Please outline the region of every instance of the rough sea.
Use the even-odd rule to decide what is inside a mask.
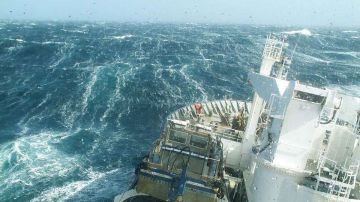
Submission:
[[[158,137],[167,115],[176,109],[193,102],[226,98],[246,100],[251,99],[252,91],[247,79],[248,71],[259,71],[263,46],[268,33],[288,34],[289,55],[294,54],[289,77],[312,85],[338,89],[349,94],[360,96],[360,28],[317,28],[234,25],[174,24],[87,23],[37,22],[2,22],[0,24],[0,201],[112,201],[114,196],[128,189],[134,177],[134,167],[151,147],[153,142]]]

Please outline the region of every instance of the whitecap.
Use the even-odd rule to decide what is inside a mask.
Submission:
[[[22,49],[24,47],[21,45],[17,45],[19,46],[14,46],[7,48],[9,52],[11,52]]]
[[[306,36],[311,36],[312,34],[310,30],[306,29],[301,29],[303,30],[297,30],[282,32],[282,33],[290,35],[293,35],[298,34]]]
[[[57,149],[52,143],[59,138],[67,134],[65,133],[42,132],[40,133],[18,138],[16,140],[0,145],[0,168],[4,168],[5,164],[9,165],[8,168],[0,172],[0,180],[5,183],[5,191],[11,190],[15,186],[19,186],[23,187],[23,185],[30,184],[35,180],[36,181],[48,178],[65,176],[70,172],[76,172],[76,170],[83,167],[79,164],[80,160],[77,156],[69,156]]]
[[[72,30],[68,32],[76,33],[80,33],[84,34],[87,32],[84,30]]]
[[[79,192],[87,186],[88,186],[93,182],[98,179],[104,176],[106,174],[92,171],[93,170],[88,170],[88,174],[89,180],[84,180],[72,182],[66,184],[62,186],[57,187],[53,187],[49,189],[42,192],[40,196],[35,198],[31,200],[32,202],[41,201],[57,201],[62,200],[60,201],[66,200],[70,198]]]
[[[345,33],[358,33],[358,31],[354,30],[345,30],[341,32]]]
[[[43,45],[53,44],[60,45],[66,45],[67,43],[66,42],[62,42],[50,41],[46,41],[41,43]]]
[[[126,35],[116,36],[111,37],[114,39],[119,39],[123,40],[124,39],[133,37],[133,35],[129,34]]]
[[[116,83],[115,90],[113,94],[110,98],[107,103],[107,108],[103,115],[99,120],[103,122],[107,117],[111,111],[112,110],[114,109],[116,100],[118,100],[119,99],[121,95],[120,93],[122,81],[121,73],[119,72],[117,72],[116,75]],[[106,125],[107,124],[104,124],[104,128]]]
[[[104,198],[110,193],[117,193],[121,190],[116,183],[109,183],[108,179],[119,176],[119,173],[122,173],[126,175],[126,171],[120,171],[117,169],[112,170],[103,173],[94,171],[91,168],[86,170],[87,180],[83,180],[75,181],[58,186],[52,187],[44,191],[37,197],[31,200],[31,202],[44,201],[79,201],[77,200],[84,201],[81,199],[86,198],[90,201],[97,201]],[[87,195],[89,192],[92,192],[96,194]]]
[[[74,30],[60,29],[65,32],[76,33],[80,33],[84,34],[87,32],[83,30]]]
[[[82,114],[86,114],[85,113],[87,109],[88,104],[88,100],[90,97],[92,93],[93,89],[94,86],[97,81],[98,77],[98,73],[100,72],[103,67],[104,66],[96,66],[90,76],[90,79],[88,83],[85,88],[85,91],[82,97],[82,110],[81,108]]]
[[[192,78],[192,76],[187,73],[187,68],[188,70],[189,65],[183,65],[179,71],[180,73],[186,81],[192,85],[201,93],[202,99],[203,100],[208,100],[208,96],[204,87],[203,87],[201,82],[197,81],[197,80]]]
[[[20,43],[24,43],[25,41],[22,39],[15,39],[16,41]]]

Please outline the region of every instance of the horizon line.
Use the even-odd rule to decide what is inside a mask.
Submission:
[[[106,24],[159,24],[163,24],[182,25],[186,24],[187,25],[220,25],[225,26],[223,25],[234,26],[249,26],[272,27],[283,27],[292,28],[290,27],[297,28],[351,28],[360,29],[360,24],[359,26],[353,25],[336,25],[332,24],[328,25],[321,24],[317,25],[303,24],[292,25],[288,24],[276,24],[268,23],[270,24],[258,23],[244,23],[238,22],[240,23],[234,22],[197,22],[175,21],[132,21],[110,20],[97,20],[65,19],[48,20],[42,19],[14,19],[0,18],[0,22],[30,22],[47,23],[51,22],[60,23],[83,23]]]

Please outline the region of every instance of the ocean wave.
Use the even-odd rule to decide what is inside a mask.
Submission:
[[[82,96],[82,105],[81,110],[83,115],[84,115],[87,109],[88,104],[88,100],[92,94],[93,88],[93,87],[97,81],[99,72],[100,72],[103,67],[104,66],[96,66],[90,76],[90,80],[89,81],[85,87],[85,91]]]
[[[126,35],[114,36],[112,37],[113,39],[117,39],[120,40],[118,39],[123,40],[124,39],[133,37],[135,35],[127,34]]]
[[[332,54],[341,55],[350,56],[357,59],[360,59],[360,52],[348,51],[349,52],[343,51],[324,51],[325,54]]]
[[[200,92],[201,98],[202,96],[201,100],[204,101],[208,100],[208,93],[207,95],[206,91],[199,80],[191,78],[192,76],[192,75],[187,73],[187,71],[189,67],[189,65],[183,65],[180,70],[180,72],[183,77],[188,83],[192,84],[195,88],[196,89]]]
[[[24,48],[24,46],[22,45],[15,45],[17,46],[13,46],[6,48],[9,50],[7,51],[11,53],[12,52],[18,51]]]
[[[77,181],[68,183],[65,185],[61,187],[54,187],[41,193],[41,195],[35,198],[30,200],[31,202],[54,201],[64,201],[68,199],[74,195],[85,187],[93,181],[91,180],[87,181]]]
[[[21,39],[15,39],[16,41],[22,43],[27,42],[25,40]]]
[[[302,58],[302,60],[307,62],[310,63],[318,62],[323,63],[329,64],[333,62],[329,60],[325,60],[314,56],[299,52],[296,52],[298,53],[294,53],[301,58]]]
[[[74,110],[74,104],[72,100],[68,100],[70,101],[65,102],[61,107],[59,111],[59,112],[61,115],[61,121],[65,128],[69,129],[73,128],[73,127],[75,123],[76,118],[80,115],[80,112],[76,110]]]
[[[87,175],[90,179],[86,180],[82,180],[68,183],[62,186],[56,186],[44,191],[37,197],[29,201],[32,201],[30,202],[51,201],[64,201],[68,200],[85,188],[95,181],[95,180],[100,178],[105,175],[103,173],[99,173],[91,170],[87,170]]]
[[[108,116],[111,111],[114,110],[115,104],[118,99],[120,99],[121,93],[120,95],[120,91],[122,86],[123,81],[125,80],[122,74],[118,71],[115,76],[116,76],[116,84],[114,92],[110,98],[107,103],[107,108],[104,113],[100,119],[101,122],[104,122]],[[106,127],[106,123],[105,123],[103,127]]]
[[[58,180],[62,179],[64,180],[78,171],[79,168],[82,169],[78,157],[74,156],[69,156],[59,150],[51,144],[58,138],[63,137],[67,133],[61,133],[43,132],[41,133],[19,138],[13,141],[8,142],[0,146],[0,166],[1,170],[0,175],[0,179],[3,183],[0,185],[0,189],[3,193],[0,197],[0,201],[6,201],[6,198],[11,198],[15,200],[21,200],[25,201],[27,194],[32,195],[34,190],[46,188],[44,187],[33,187],[34,184],[41,184],[45,183],[50,179]],[[23,187],[19,191],[16,187]],[[25,193],[22,189],[26,189]]]
[[[8,38],[3,38],[3,39],[11,41],[15,41],[19,43],[23,43],[27,42],[23,39],[19,38],[14,38],[10,37]]]
[[[282,32],[282,33],[290,35],[300,34],[301,35],[307,36],[311,36],[313,35],[311,31],[308,29],[301,29],[303,30],[298,30],[288,31]]]
[[[41,42],[42,45],[56,44],[57,45],[65,45],[68,43],[66,42],[52,41],[44,41],[46,42]]]
[[[341,93],[343,93],[347,95],[355,96],[356,97],[360,97],[360,86],[358,85],[329,85],[328,88],[331,89],[336,90]]]
[[[345,30],[341,32],[345,33],[358,33],[358,31],[354,30]]]
[[[88,32],[85,30],[75,30],[61,29],[62,31],[72,33],[78,33],[85,34]]]

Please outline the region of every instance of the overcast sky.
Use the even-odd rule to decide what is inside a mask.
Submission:
[[[31,20],[65,20],[98,21],[141,22],[171,22],[194,23],[225,23],[248,24],[291,25],[350,26],[360,27],[360,0],[260,0],[127,0],[94,0],[90,1],[84,0],[0,0],[0,19]]]

